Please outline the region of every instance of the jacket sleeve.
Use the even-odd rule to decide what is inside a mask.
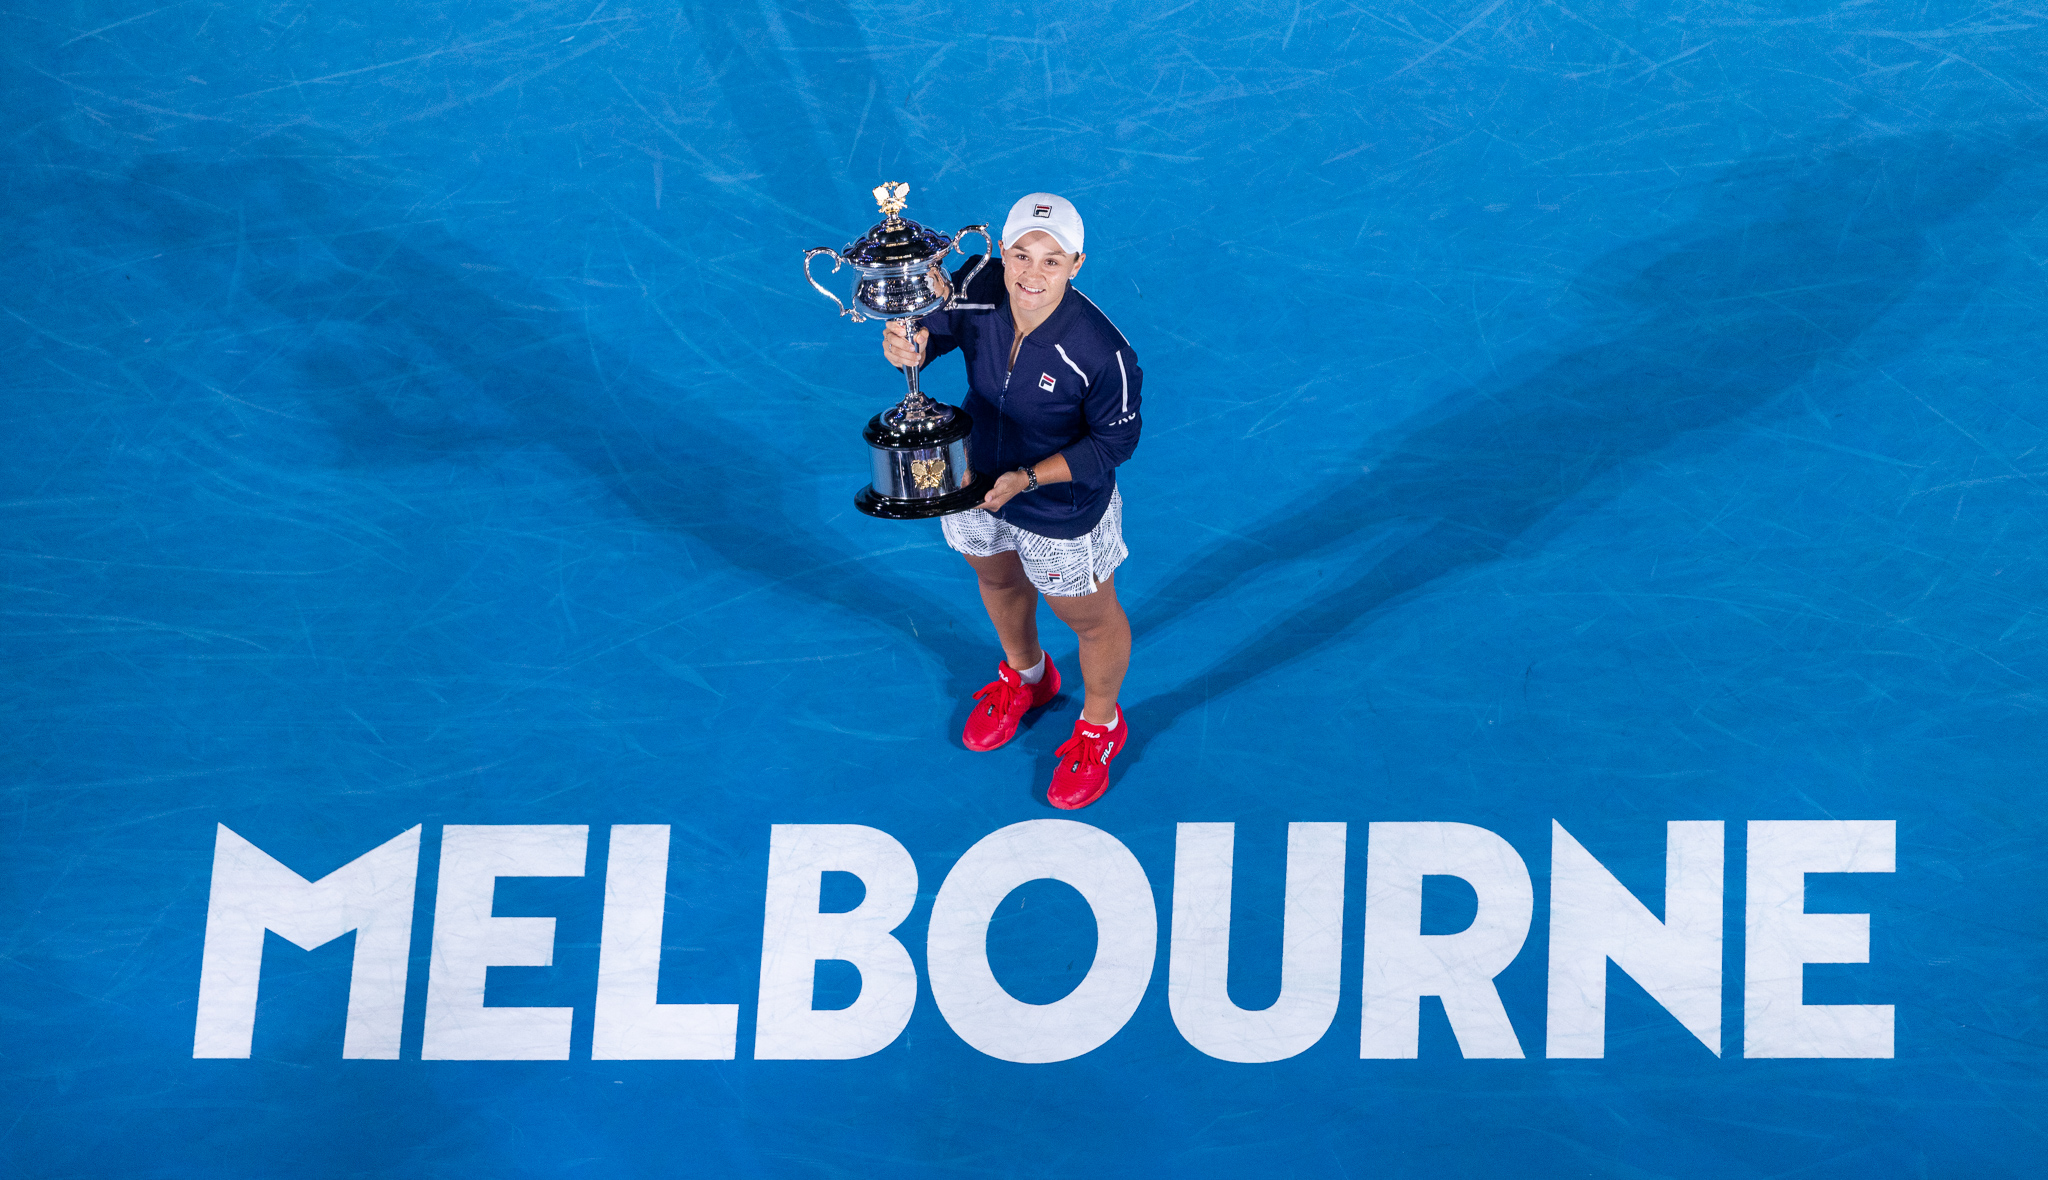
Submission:
[[[961,312],[943,310],[926,315],[920,322],[920,326],[930,331],[922,367],[928,367],[934,360],[958,348],[958,322]]]
[[[970,312],[989,310],[1001,288],[999,277],[992,278],[987,267],[969,290],[965,280],[975,267],[972,259],[953,272],[951,281],[955,289],[962,291],[962,306],[957,310],[932,312],[920,321],[920,326],[930,331],[925,358],[925,366],[958,347],[963,317]],[[991,258],[989,264],[999,275],[1000,261]]]
[[[1125,462],[1135,450],[1143,426],[1140,416],[1142,372],[1131,349],[1124,347],[1115,351],[1090,374],[1082,410],[1087,433],[1060,452],[1065,458],[1074,480],[1095,478]]]

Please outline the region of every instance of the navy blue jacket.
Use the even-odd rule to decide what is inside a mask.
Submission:
[[[930,314],[921,323],[931,331],[926,364],[957,347],[962,352],[970,386],[963,406],[973,419],[968,458],[976,471],[998,474],[1036,463],[1058,453],[1065,457],[1073,479],[1014,496],[997,515],[1021,529],[1051,538],[1079,538],[1094,528],[1106,511],[1115,486],[1115,468],[1131,456],[1139,439],[1142,372],[1127,340],[1095,305],[1071,285],[1052,315],[1024,339],[1013,370],[1005,369],[1016,334],[999,257],[990,261],[956,309]],[[952,277],[957,290],[971,263]]]

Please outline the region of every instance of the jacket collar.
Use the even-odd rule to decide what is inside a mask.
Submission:
[[[1067,329],[1080,313],[1080,307],[1087,300],[1070,284],[1059,304],[1048,318],[1025,338],[1025,346],[1036,344],[1050,349],[1062,339]],[[1015,329],[1014,314],[1010,311],[1008,291],[1005,285],[998,310],[1009,318],[1013,333]]]

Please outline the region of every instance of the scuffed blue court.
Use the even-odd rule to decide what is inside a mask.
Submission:
[[[1854,1177],[2037,1175],[2044,1143],[2048,501],[2048,16],[2014,5],[1551,3],[1190,5],[209,3],[81,2],[8,13],[0,329],[0,669],[5,671],[4,1175],[26,1177]],[[950,232],[1037,188],[1071,196],[1089,221],[1085,290],[1130,338],[1146,368],[1145,440],[1120,475],[1131,558],[1116,575],[1138,639],[1124,701],[1134,738],[1102,803],[1068,817],[1040,797],[1079,702],[1071,695],[1000,752],[960,748],[967,697],[999,659],[969,571],[929,523],[859,515],[863,422],[902,393],[871,326],[850,327],[801,280],[800,250],[858,237],[880,180],[911,183],[910,215]],[[1416,1060],[1361,1059],[1370,824],[1463,824],[1498,835],[1527,871],[1534,919],[1495,984],[1517,1059],[1467,1059],[1439,1000],[1422,999]],[[865,825],[907,850],[912,1010],[884,1049],[845,1061],[757,1056],[772,825]],[[1081,892],[1041,878],[1003,897],[986,930],[990,970],[1016,1000],[1051,1005],[1116,951],[1143,998],[1101,1046],[1052,1064],[1002,1060],[958,1032],[932,991],[939,891],[963,853],[1000,828],[1063,817],[1127,847],[1155,904],[1156,961],[1130,959],[1140,905],[1102,948]],[[248,1058],[194,1057],[219,825],[310,882],[418,827],[413,921],[386,985],[398,1060],[343,1058],[358,931],[309,952],[266,934]],[[1234,822],[1228,997],[1254,1009],[1279,996],[1288,825],[1343,824],[1340,991],[1328,1031],[1284,1061],[1228,1062],[1189,1043],[1168,1004],[1176,847]],[[1669,832],[1721,855],[1720,1054],[1626,973],[1608,968],[1603,1058],[1549,1056],[1554,823],[1661,917]],[[1756,832],[1750,821],[1891,821],[1896,868],[1805,876],[1806,911],[1868,915],[1868,962],[1798,966],[1805,1005],[1890,1006],[1893,1057],[1744,1055]],[[668,828],[659,1002],[736,1006],[733,1060],[593,1060],[607,872]],[[567,1060],[427,1060],[435,934],[492,917],[552,918],[551,966],[489,966],[485,1007],[567,1008]],[[566,873],[500,877],[481,910],[439,905],[445,853],[488,825],[544,826]],[[1474,919],[1474,887],[1425,873],[1419,931],[1450,935]],[[828,959],[815,972],[818,1008],[856,1004],[860,975]],[[886,892],[827,872],[825,911]],[[957,402],[959,362],[941,360],[924,387]]]

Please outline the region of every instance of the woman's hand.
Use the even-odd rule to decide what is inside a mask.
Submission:
[[[1013,470],[1000,475],[979,507],[994,513],[1032,484],[1022,470]],[[1073,477],[1064,454],[1056,453],[1030,466],[1036,474],[1038,487],[1071,481]]]
[[[1013,470],[999,476],[979,507],[983,510],[993,513],[1001,509],[1007,502],[1026,489],[1029,485],[1029,480],[1022,472]]]
[[[899,323],[885,324],[883,346],[884,354],[890,363],[900,368],[908,366],[921,366],[930,333],[928,329],[918,328],[914,338],[915,344],[905,338]]]
[[[883,344],[885,357],[894,365],[900,368],[913,365],[922,366],[930,334],[928,329],[919,328],[914,336],[915,346],[903,336],[900,324],[887,324]],[[935,264],[928,271],[933,291],[943,298],[950,298],[951,288],[942,268]]]

